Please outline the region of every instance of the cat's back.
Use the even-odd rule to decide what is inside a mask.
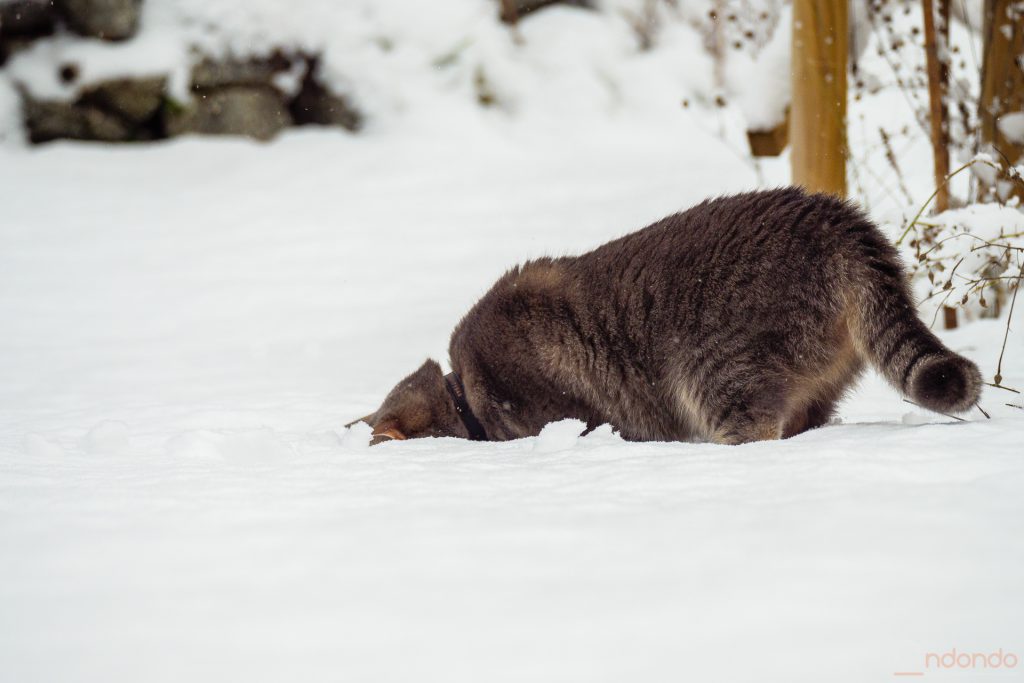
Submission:
[[[882,244],[884,239],[857,208],[831,195],[809,194],[800,188],[791,187],[713,198],[578,256],[536,259],[510,269],[490,288],[457,326],[454,337],[474,336],[500,345],[512,328],[533,330],[579,324],[580,317],[620,322],[635,337],[684,314],[703,313],[713,323],[725,308],[771,311],[779,294],[790,294],[806,303],[815,299],[840,275],[839,268],[853,255],[850,234],[864,234]]]
[[[764,261],[796,255],[811,259],[828,255],[847,246],[850,226],[867,224],[862,212],[854,206],[831,195],[808,193],[796,186],[770,190],[750,192],[709,199],[681,212],[669,216],[647,227],[607,243],[579,257],[580,266],[606,272],[612,265],[628,269],[652,270],[659,265],[674,269],[690,264],[716,263],[721,266],[740,263],[746,260]]]

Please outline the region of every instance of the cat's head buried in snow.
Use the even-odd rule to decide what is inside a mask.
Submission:
[[[448,392],[440,365],[435,360],[427,360],[414,372],[399,382],[389,393],[378,410],[355,422],[365,422],[373,428],[373,445],[390,440],[403,440],[412,438],[452,436],[466,438],[468,434],[457,413]]]
[[[628,441],[707,441],[728,444],[789,437],[828,423],[838,402],[869,363],[899,391],[923,407],[943,413],[967,411],[978,402],[982,381],[977,365],[951,351],[918,318],[908,281],[896,250],[860,209],[835,197],[786,188],[710,200],[578,256],[537,259],[511,269],[472,307],[453,332],[448,350],[452,373],[445,376],[437,362],[428,361],[394,387],[378,410],[362,419],[373,427],[374,441],[443,436],[499,441],[536,436],[548,423],[572,417],[592,428],[608,422]]]

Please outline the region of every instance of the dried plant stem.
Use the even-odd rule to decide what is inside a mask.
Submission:
[[[936,321],[939,313],[944,308],[946,303],[955,290],[951,289],[947,290],[939,290],[946,292],[946,296],[943,299],[939,306],[936,310],[932,320],[929,325],[929,329],[930,328],[934,327]]]
[[[1004,337],[997,365],[996,373],[994,378],[997,385],[1001,384],[1002,377],[1001,372],[1001,368],[1003,360],[1011,322],[1017,295],[1020,289],[1021,277],[1024,276],[1024,270],[1017,275],[1017,285],[1014,289],[1014,293],[1011,302],[1004,333]]]
[[[896,159],[891,143],[890,137],[883,127],[879,127],[879,132],[885,152],[885,157],[890,166],[895,172],[900,190],[908,201],[908,203],[913,201],[912,196],[907,188],[902,171]]]
[[[922,260],[935,249],[950,240],[965,237],[979,241],[985,246],[1001,248],[1013,251],[1024,251],[1024,247],[1019,247],[1015,245],[992,242],[979,237],[970,233],[965,232],[952,235],[942,239],[935,243],[924,252],[919,255],[918,259]],[[1019,232],[1018,234],[1004,235],[1003,238],[1011,238],[1020,236]],[[976,246],[969,251],[972,251],[981,248]],[[948,258],[955,258],[955,256],[945,257]]]
[[[941,188],[947,184],[954,177],[976,163],[990,163],[979,159],[972,159],[945,177],[939,187],[937,187],[922,206],[911,222],[907,226],[905,230],[897,240],[895,245],[900,245],[912,228],[917,224],[918,220],[931,202],[939,192]]]

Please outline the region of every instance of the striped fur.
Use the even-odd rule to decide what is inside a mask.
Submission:
[[[828,422],[838,401],[869,362],[899,391],[932,410],[962,412],[977,403],[982,379],[975,365],[947,349],[918,319],[903,270],[894,249],[858,208],[835,198],[790,188],[713,199],[577,257],[536,260],[512,269],[469,311],[452,335],[449,358],[466,385],[468,402],[493,440],[535,435],[547,422],[572,416],[592,426],[610,422],[627,438],[637,440],[710,440],[728,444],[787,437]],[[373,417],[375,423],[396,425],[408,436],[466,435],[448,405],[439,366],[429,363],[400,383]],[[406,420],[409,405],[419,406]]]

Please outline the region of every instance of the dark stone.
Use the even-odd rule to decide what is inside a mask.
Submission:
[[[118,79],[99,83],[87,89],[80,98],[80,102],[114,113],[127,122],[133,125],[140,125],[152,118],[157,112],[163,102],[167,79],[160,77],[139,79]]]
[[[162,136],[162,123],[159,114],[164,98],[165,78],[148,78],[144,79],[120,79],[102,82],[89,87],[73,102],[36,100],[25,91],[21,91],[25,126],[31,142],[38,143],[59,139],[89,140],[111,142],[147,140]]]
[[[56,13],[51,3],[47,0],[16,0],[12,2],[0,3],[0,39],[11,37],[38,37],[52,34],[55,26],[56,18]]]
[[[362,126],[363,116],[345,96],[332,93],[319,82],[315,76],[316,60],[311,58],[299,92],[288,106],[293,119],[297,125],[316,125],[337,126],[356,132]]]
[[[59,8],[70,28],[80,35],[114,41],[128,39],[134,35],[138,26],[141,4],[141,0],[56,0]]]
[[[23,95],[23,111],[25,123],[31,142],[40,143],[58,139],[95,140],[111,142],[126,141],[132,139],[132,131],[126,124],[115,116],[96,107],[84,106],[69,102],[39,101]]]
[[[6,61],[16,53],[29,47],[35,39],[24,37],[10,37],[8,38],[0,38],[0,66],[6,63]]]
[[[86,139],[109,142],[122,142],[135,139],[131,128],[123,121],[114,115],[95,107],[83,106],[80,110],[84,119],[87,135]]]
[[[164,121],[166,133],[171,136],[189,133],[224,135],[243,135],[266,141],[293,122],[281,95],[276,89],[266,86],[230,86],[216,89],[203,89],[198,91],[191,102],[179,108],[166,107]]]
[[[204,59],[193,67],[191,77],[193,89],[198,90],[240,85],[261,86],[269,86],[275,75],[290,68],[292,62],[282,54],[276,53],[269,58],[241,60],[232,59],[222,60]]]
[[[0,65],[4,64],[10,56],[29,45],[36,38],[52,34],[56,24],[56,12],[48,0],[16,0],[12,2],[0,2]]]

